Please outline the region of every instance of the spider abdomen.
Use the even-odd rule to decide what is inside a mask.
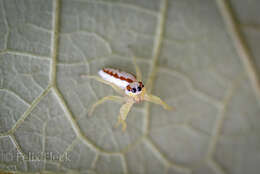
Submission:
[[[123,71],[117,70],[119,69],[107,68],[103,68],[103,69],[98,72],[98,73],[103,79],[112,83],[123,89],[125,89],[129,84],[134,82],[137,81],[135,76],[129,73]]]

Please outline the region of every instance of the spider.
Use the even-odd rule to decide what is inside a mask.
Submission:
[[[104,68],[98,72],[99,76],[87,75],[81,75],[81,77],[86,77],[100,82],[109,85],[117,92],[124,96],[118,96],[112,95],[106,96],[102,98],[92,105],[88,113],[91,116],[97,106],[109,100],[121,102],[125,103],[121,106],[119,113],[118,120],[115,126],[116,128],[122,123],[122,131],[126,130],[127,125],[125,121],[130,110],[134,103],[139,103],[142,101],[148,101],[157,104],[161,105],[164,109],[169,110],[174,109],[168,105],[158,97],[148,93],[142,82],[142,77],[140,69],[136,63],[136,59],[134,56],[133,62],[136,72],[136,76],[126,72],[111,68]]]

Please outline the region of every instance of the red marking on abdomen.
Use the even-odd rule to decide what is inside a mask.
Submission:
[[[133,80],[129,78],[125,78],[124,76],[119,76],[119,74],[115,72],[111,71],[107,70],[109,69],[104,69],[103,67],[103,71],[108,74],[118,79],[125,81],[129,83],[132,83],[133,81]]]

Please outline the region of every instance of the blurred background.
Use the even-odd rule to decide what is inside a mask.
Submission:
[[[156,174],[160,173],[171,174],[258,174],[260,170],[260,86],[259,78],[260,58],[260,1],[255,0],[81,0],[0,0],[0,173],[69,173],[92,174]],[[128,115],[126,132],[114,128],[120,108],[120,103],[108,102],[103,104],[94,111],[92,118],[86,114],[93,103],[104,96],[116,94],[111,87],[79,76],[83,74],[96,75],[99,69],[108,66],[135,73],[132,61],[133,56],[137,57],[137,62],[141,69],[145,83],[150,78],[151,84],[146,87],[155,95],[159,96],[170,105],[175,107],[176,111],[166,111],[158,105],[147,103],[136,104]]]

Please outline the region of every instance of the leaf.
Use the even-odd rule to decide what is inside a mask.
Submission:
[[[223,0],[210,1],[192,0],[143,0],[139,1],[127,0],[123,1],[117,0],[37,0],[31,1],[0,0],[0,138],[0,171],[5,172],[13,171],[27,173],[163,173],[194,174],[208,173],[253,174],[258,172],[260,160],[259,155],[260,107],[259,58],[259,9],[260,5],[258,0],[247,1]],[[153,94],[159,96],[170,105],[175,107],[177,111],[168,111],[152,103],[135,104],[127,119],[128,126],[126,132],[114,128],[119,112],[120,104],[111,102],[104,103],[95,110],[91,118],[87,114],[91,105],[100,98],[114,93],[110,87],[86,78],[80,78],[82,74],[96,75],[99,69],[109,66],[135,73],[132,56],[137,56],[137,63],[141,68],[144,80]]]

